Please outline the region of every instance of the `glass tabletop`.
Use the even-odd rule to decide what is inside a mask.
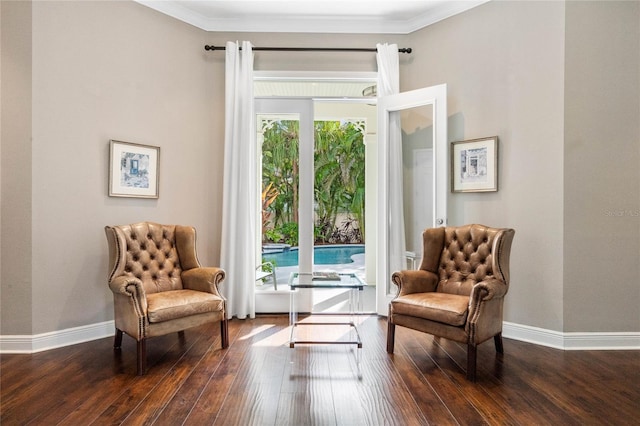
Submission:
[[[356,274],[352,273],[319,272],[309,273],[301,273],[293,272],[290,276],[288,284],[292,290],[299,288],[348,288],[362,290],[365,284]]]

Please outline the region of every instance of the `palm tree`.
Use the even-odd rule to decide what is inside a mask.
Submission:
[[[271,126],[264,131],[264,141],[262,149],[263,155],[263,187],[270,184],[279,195],[270,207],[274,213],[274,225],[298,221],[298,195],[299,167],[298,161],[299,143],[299,127],[297,121],[287,120],[273,122]]]
[[[316,142],[315,157],[315,196],[319,226],[324,233],[325,238],[333,232],[338,213],[347,212],[356,219],[363,234],[364,229],[364,166],[365,162],[363,136],[359,129],[351,123],[329,122],[315,122],[315,138]]]
[[[336,231],[335,224],[339,213],[347,213],[357,221],[361,234],[364,235],[364,145],[362,132],[353,123],[341,123],[337,121],[315,122],[315,152],[314,157],[315,169],[314,190],[317,219],[316,227],[318,240],[325,242]],[[267,207],[273,218],[271,225],[275,227],[292,228],[292,222],[297,224],[299,166],[298,162],[299,142],[299,129],[297,121],[274,121],[264,133],[263,156],[263,189],[270,185],[279,196]]]

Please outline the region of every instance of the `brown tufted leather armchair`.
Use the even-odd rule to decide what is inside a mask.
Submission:
[[[508,290],[509,282],[509,265],[510,251],[515,231],[511,229],[500,229],[475,224],[456,227],[429,228],[423,232],[423,258],[419,269],[395,272],[391,279],[398,287],[398,293],[389,306],[387,345],[387,353],[394,353],[395,326],[399,325],[448,339],[467,344],[467,380],[476,381],[476,346],[493,337],[497,353],[503,353],[502,337],[503,299]]]
[[[137,373],[142,376],[146,370],[146,339],[175,332],[210,322],[220,322],[222,348],[228,348],[228,321],[226,315],[226,301],[219,291],[219,287],[226,275],[222,269],[214,267],[201,267],[196,254],[196,233],[193,227],[142,222],[137,224],[105,227],[109,250],[109,273],[108,282],[114,296],[115,322],[116,331],[113,349],[120,350],[123,332],[137,340]]]

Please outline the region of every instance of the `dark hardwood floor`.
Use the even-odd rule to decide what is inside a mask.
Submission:
[[[640,423],[640,351],[563,351],[505,339],[505,356],[497,357],[491,340],[478,348],[478,381],[472,384],[465,379],[466,354],[464,346],[399,327],[396,333],[396,353],[392,356],[385,353],[386,319],[373,316],[358,317],[363,344],[359,368],[352,346],[328,345],[288,347],[289,331],[287,316],[262,316],[254,320],[230,321],[230,348],[221,351],[218,325],[188,329],[182,339],[176,334],[148,340],[148,374],[136,377],[135,342],[125,335],[121,355],[114,354],[110,338],[30,355],[2,355],[0,366],[1,425],[64,425],[143,424],[166,425],[370,425],[484,424],[501,425],[628,425]],[[318,338],[335,338],[344,331],[337,327],[306,326],[300,328]]]

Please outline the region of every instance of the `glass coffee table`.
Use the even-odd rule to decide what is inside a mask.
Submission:
[[[362,342],[356,325],[353,316],[362,310],[360,293],[362,293],[366,284],[355,273],[344,273],[319,272],[315,273],[291,273],[289,281],[290,290],[290,298],[289,315],[291,330],[290,342],[289,343],[290,348],[294,348],[296,344],[338,344],[355,345],[358,349],[357,361],[359,365]],[[349,289],[349,321],[341,322],[298,321],[297,312],[296,297],[298,293],[298,289],[328,289],[326,288],[341,289]],[[315,326],[317,325],[331,326],[340,325],[344,325],[349,326],[352,332],[348,340],[329,341],[323,340],[296,340],[296,328],[300,326]],[[311,313],[312,318],[315,315]]]

